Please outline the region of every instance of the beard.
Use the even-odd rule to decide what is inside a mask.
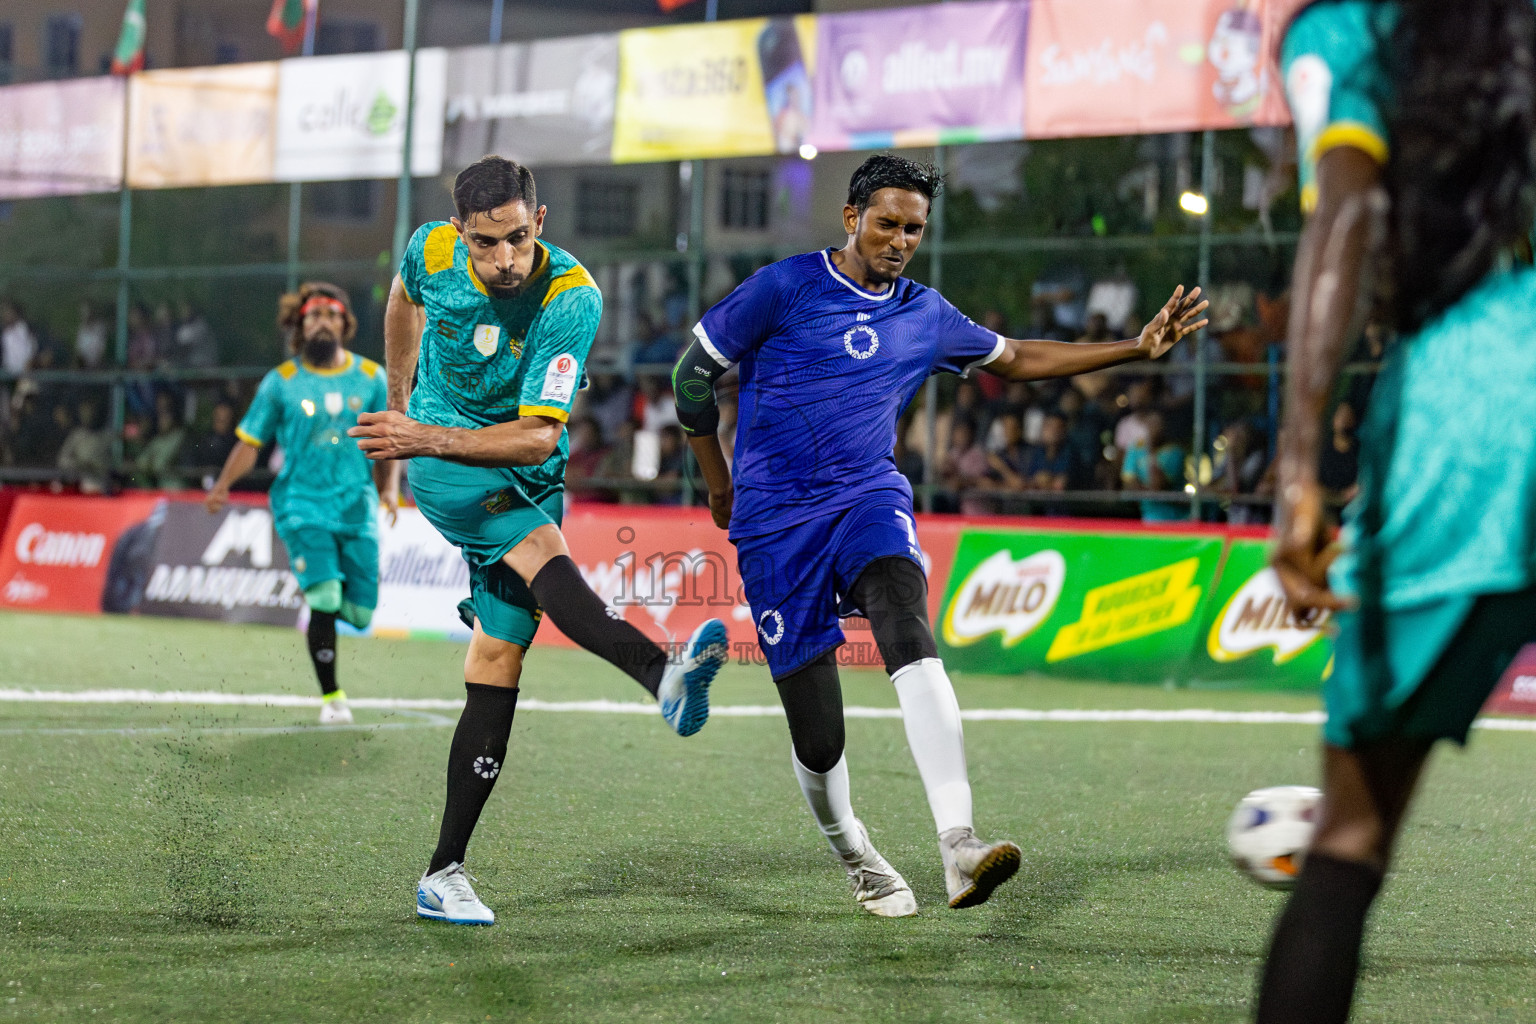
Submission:
[[[331,365],[335,360],[339,347],[339,340],[328,331],[323,331],[305,340],[303,346],[303,357],[305,361],[314,366],[325,367]]]

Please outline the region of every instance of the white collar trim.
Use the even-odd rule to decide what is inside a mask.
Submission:
[[[854,283],[851,279],[840,273],[830,259],[826,249],[821,249],[819,253],[827,272],[837,281],[862,298],[872,301],[887,301],[894,295],[896,289],[894,282],[881,293],[870,292]]]

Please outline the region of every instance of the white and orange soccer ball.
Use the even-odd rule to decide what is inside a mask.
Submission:
[[[1229,819],[1226,831],[1229,851],[1235,865],[1256,882],[1270,888],[1287,889],[1293,886],[1315,831],[1322,793],[1314,787],[1289,785],[1264,788],[1251,792],[1240,801]]]

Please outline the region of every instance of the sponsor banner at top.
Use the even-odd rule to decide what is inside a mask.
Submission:
[[[812,81],[815,71],[815,26],[811,15],[789,18],[755,19],[626,31],[620,34],[619,78],[612,153],[614,162],[627,162],[792,153],[807,140],[812,116]]]
[[[1024,128],[1024,69],[1030,5],[1024,0],[997,2],[958,3],[825,16],[817,20],[817,50],[820,67],[816,79],[812,141],[820,149],[853,149],[925,145],[1020,138]]]
[[[135,188],[221,185],[272,181],[274,168],[274,148],[279,70],[277,61],[239,65],[149,72],[131,76],[129,89],[128,184]]]
[[[0,88],[0,199],[8,199],[114,191],[121,188],[124,138],[123,81],[114,76],[22,85]]]
[[[281,181],[333,180],[395,177],[402,167],[409,58],[404,51],[293,59],[280,61],[274,178]],[[413,176],[433,176],[441,170],[446,53],[443,49],[417,50],[411,169]]]
[[[1153,133],[1227,128],[1256,124],[1283,124],[1289,121],[1275,57],[1293,0],[1033,0],[1026,72],[1026,135],[1032,138]]]
[[[492,153],[532,165],[610,163],[617,84],[619,35],[603,34],[512,44],[461,48],[448,51],[443,165],[453,170]]]

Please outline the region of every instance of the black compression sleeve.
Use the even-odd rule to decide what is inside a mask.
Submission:
[[[691,436],[710,436],[719,429],[719,412],[714,393],[714,383],[729,370],[728,366],[722,367],[704,348],[698,338],[694,337],[675,365],[672,378],[672,385],[678,420],[684,432]]]

